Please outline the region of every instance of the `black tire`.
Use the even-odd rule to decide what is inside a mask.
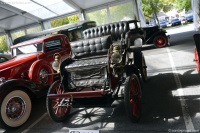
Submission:
[[[21,90],[14,90],[9,92],[3,97],[2,98],[2,102],[0,103],[1,107],[0,120],[2,126],[7,129],[11,128],[17,128],[24,124],[28,119],[31,113],[32,105],[29,95],[25,92]]]
[[[141,116],[141,90],[140,83],[137,76],[134,74],[130,75],[132,76],[128,76],[125,82],[124,95],[124,103],[126,112],[128,117],[131,121],[131,122],[135,123],[138,122]]]
[[[134,63],[140,71],[140,72],[143,82],[146,82],[147,80],[147,72],[146,68],[147,70],[146,62],[144,56],[142,52],[138,53],[135,53],[134,56]]]
[[[70,99],[52,99],[48,98],[48,95],[46,99],[46,103],[47,111],[52,120],[54,120],[56,122],[62,122],[66,120],[67,119],[70,112],[71,107],[69,106],[69,102],[68,100]],[[62,83],[60,82],[62,81],[56,81],[50,86],[47,96],[48,94],[62,94],[66,91],[64,91],[64,87]],[[62,104],[60,103],[62,102]],[[58,105],[59,103],[59,107]],[[61,107],[60,105],[61,104]]]
[[[153,44],[154,44],[156,48],[162,48],[167,46],[168,44],[168,39],[166,35],[160,34],[162,35],[159,35],[155,36],[153,40]]]

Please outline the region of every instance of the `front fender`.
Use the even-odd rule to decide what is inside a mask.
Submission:
[[[154,38],[156,37],[154,36],[161,35],[166,35],[167,32],[164,30],[160,30],[156,32],[154,34],[148,38],[145,39],[145,43],[150,44],[148,43],[152,43]]]
[[[39,84],[28,80],[16,79],[9,79],[11,80],[2,81],[4,82],[0,83],[0,97],[4,96],[9,92],[16,89],[20,89],[26,91],[30,96],[34,98],[38,98],[46,95],[48,90],[49,86],[44,84]]]

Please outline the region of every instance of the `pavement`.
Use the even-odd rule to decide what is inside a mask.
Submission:
[[[144,46],[143,50],[147,65],[148,79],[143,85],[142,94],[142,116],[139,123],[131,123],[125,113],[123,101],[116,101],[116,107],[110,108],[87,108],[73,109],[68,119],[60,124],[55,122],[47,115],[46,109],[45,98],[38,99],[33,102],[33,109],[30,118],[25,125],[13,131],[5,130],[0,128],[0,133],[7,133],[11,132],[16,133],[65,133],[118,133],[155,133],[196,132],[200,132],[200,76],[195,67],[194,57],[194,53],[193,53],[195,45],[193,39],[193,35],[199,32],[193,31],[192,26],[190,25],[184,27],[174,28],[167,31],[170,36],[170,46],[158,49],[153,46]],[[72,130],[76,130],[76,132],[72,132]]]

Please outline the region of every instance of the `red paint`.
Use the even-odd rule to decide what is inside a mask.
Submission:
[[[34,44],[39,43],[43,43],[43,51],[41,52],[26,54],[19,55],[10,60],[0,64],[0,78],[3,77],[4,77],[7,79],[18,79],[22,78],[22,72],[23,74],[23,79],[25,79],[30,80],[28,75],[29,71],[30,68],[33,63],[39,60],[43,60],[48,63],[48,64],[50,67],[54,59],[53,57],[55,53],[59,53],[60,54],[62,59],[63,59],[67,58],[70,54],[71,53],[71,49],[70,45],[68,41],[66,41],[66,37],[65,35],[57,34],[58,35],[54,35],[46,37],[35,39],[17,44],[13,46],[11,46],[11,50],[20,46],[22,46]],[[55,39],[60,39],[61,41],[62,48],[54,50],[47,52],[45,48],[45,42],[48,41],[54,40]]]

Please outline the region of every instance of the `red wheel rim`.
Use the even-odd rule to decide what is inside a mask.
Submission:
[[[53,99],[52,102],[53,107],[52,105],[52,107],[54,112],[56,116],[61,118],[65,116],[69,111],[70,108],[68,103],[70,102],[66,100],[68,99],[62,99],[56,98],[58,99]],[[64,87],[60,84],[56,87],[55,92],[55,94],[62,94],[65,92],[60,88]]]
[[[133,115],[134,116],[138,118],[140,117],[141,101],[141,93],[138,82],[137,81],[134,77],[131,81],[130,86],[130,102]]]
[[[196,68],[199,73],[200,71],[199,59],[198,54],[196,47],[194,50],[195,56]]]
[[[158,36],[155,41],[155,45],[159,48],[161,48],[165,46],[167,42],[166,38],[162,36]]]

